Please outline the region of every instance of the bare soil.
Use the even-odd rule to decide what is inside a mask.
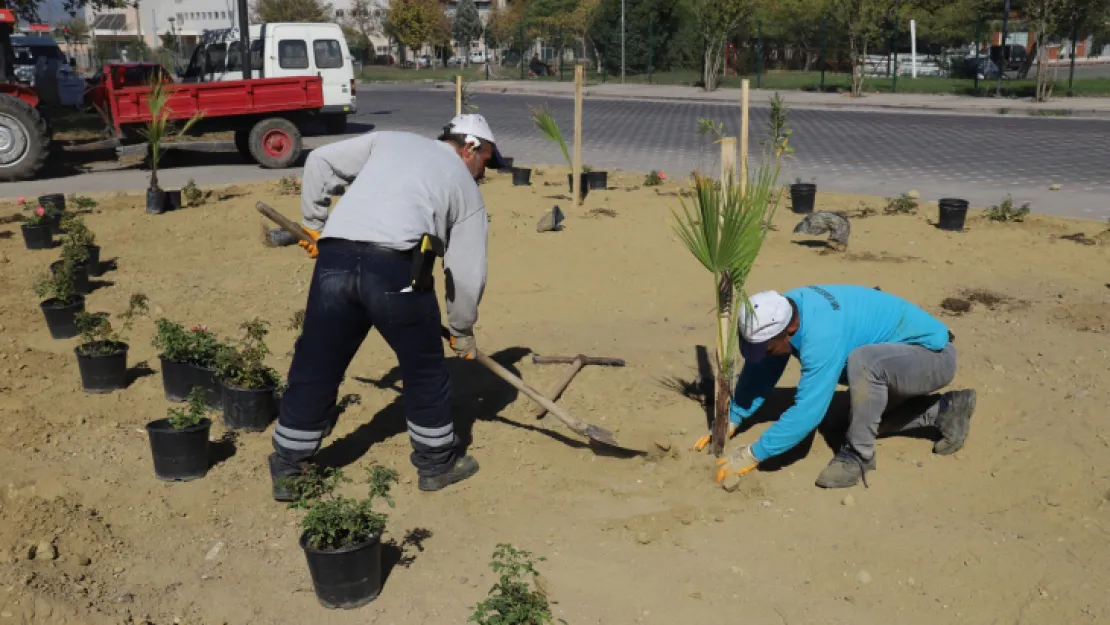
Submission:
[[[580,419],[659,444],[647,458],[598,453],[549,417],[537,422],[528,400],[472,362],[451,361],[454,414],[482,468],[473,479],[438,494],[419,493],[411,467],[395,359],[373,333],[354,360],[341,391],[362,397],[342,418],[320,457],[358,479],[372,462],[397,468],[403,476],[389,524],[388,576],[381,598],[356,612],[328,612],[317,604],[298,540],[299,513],[272,502],[265,459],[271,448],[269,434],[245,434],[224,445],[206,479],[178,485],[155,480],[143,425],[166,412],[159,374],[139,376],[126,391],[94,396],[81,392],[73,349],[77,340],[51,341],[30,285],[58,253],[25,251],[18,235],[0,241],[0,623],[463,624],[495,579],[487,564],[495,545],[505,541],[549,558],[541,564],[557,615],[572,624],[772,623],[777,624],[1095,623],[1110,620],[1110,428],[1107,424],[1110,303],[1107,245],[1077,245],[1060,237],[1082,230],[1094,241],[1105,225],[1032,216],[1020,224],[993,224],[975,215],[961,234],[931,227],[937,207],[924,203],[918,216],[872,216],[854,223],[847,253],[826,253],[789,233],[799,218],[781,210],[748,286],[752,291],[820,283],[860,283],[911,299],[944,319],[955,335],[960,361],[956,385],[979,389],[978,408],[967,447],[950,458],[933,456],[928,439],[884,438],[869,488],[825,492],[812,484],[839,441],[849,407],[841,390],[819,434],[726,492],[712,482],[712,458],[688,450],[707,425],[702,408],[688,397],[697,375],[695,347],[713,341],[713,281],[681,246],[669,224],[678,186],[638,190],[643,175],[611,175],[616,191],[591,192],[582,208],[546,198],[545,182],[565,186],[565,169],[534,173],[534,187],[515,187],[502,175],[483,186],[491,221],[489,280],[477,333],[480,346],[542,390],[563,376],[563,365],[532,365],[529,354],[624,357],[626,368],[586,367],[559,402]],[[254,315],[272,321],[271,364],[285,372],[294,341],[287,321],[304,305],[312,264],[299,248],[264,248],[254,203],[262,198],[296,219],[298,199],[270,184],[238,187],[203,206],[155,217],[144,214],[140,196],[106,196],[88,220],[107,259],[117,262],[88,300],[89,311],[121,313],[131,292],[145,292],[160,315],[229,335]],[[760,420],[736,436],[732,445],[751,442],[790,401],[799,371],[793,363]],[[151,320],[141,320],[130,334],[130,363],[159,369]],[[818,193],[818,210],[881,209],[883,199]],[[535,223],[558,202],[567,215],[562,232],[536,233]],[[957,317],[940,308],[947,297],[972,303]]]

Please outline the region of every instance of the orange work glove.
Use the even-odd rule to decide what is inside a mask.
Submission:
[[[298,239],[298,245],[305,249],[309,256],[314,259],[318,257],[318,250],[315,243],[309,243],[303,240]],[[320,235],[320,231],[312,230],[303,226],[302,228],[314,242],[318,240]]]
[[[476,344],[473,336],[451,336],[449,342],[450,346],[455,352],[458,357],[467,360],[471,360],[475,358],[476,352]]]
[[[760,461],[752,454],[752,445],[745,445],[735,450],[727,456],[718,460],[716,464],[718,468],[715,475],[715,479],[718,483],[724,480],[729,474],[743,475],[756,469]]]
[[[693,446],[693,451],[702,451],[708,446],[712,438],[712,434],[708,434],[696,440]],[[736,424],[730,424],[727,437],[729,440],[733,437],[737,429]]]

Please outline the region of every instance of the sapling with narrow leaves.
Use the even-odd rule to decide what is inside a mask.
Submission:
[[[551,111],[545,107],[540,107],[536,108],[531,108],[533,122],[536,127],[545,138],[559,146],[569,167],[573,168],[573,164],[567,144]]]
[[[198,112],[178,127],[169,119],[173,112],[168,105],[170,94],[162,75],[156,75],[151,79],[148,100],[148,106],[151,118],[139,132],[145,137],[149,146],[149,155],[151,170],[149,189],[153,191],[160,191],[158,179],[158,166],[164,150],[164,144],[188,132],[203,116],[203,112]]]
[[[988,209],[987,216],[990,221],[1003,223],[1014,222],[1023,222],[1026,216],[1032,211],[1029,203],[1025,203],[1019,208],[1014,208],[1014,203],[1011,195],[1007,194],[1000,204],[992,206]]]
[[[769,147],[779,158],[792,154],[794,150],[789,144],[789,139],[793,131],[789,125],[787,117],[788,109],[782,96],[776,90],[770,101],[768,125],[768,139],[761,144],[765,147]]]
[[[115,353],[120,350],[120,345],[126,342],[126,334],[131,328],[135,320],[148,312],[148,297],[144,294],[138,293],[131,296],[127,310],[119,315],[122,323],[119,330],[113,327],[106,313],[96,314],[81,312],[76,315],[76,324],[83,342],[76,348],[80,354],[86,356],[102,355]]]
[[[555,620],[546,595],[536,582],[540,573],[535,569],[536,562],[545,561],[544,557],[536,557],[530,552],[503,543],[496,546],[490,566],[499,576],[498,582],[491,588],[486,599],[477,604],[474,612],[467,621],[481,625],[543,625],[557,622],[565,624],[563,619]]]
[[[301,522],[306,545],[316,550],[336,550],[365,543],[382,534],[389,515],[373,510],[376,500],[381,499],[391,508],[395,505],[390,493],[399,478],[395,470],[380,466],[374,466],[367,469],[368,490],[366,497],[359,499],[344,497],[335,492],[340,485],[353,482],[341,470],[333,468],[321,469],[306,464],[306,471],[298,476],[285,478],[285,482],[295,497],[288,507],[307,511]]]
[[[175,430],[181,430],[201,424],[209,412],[205,399],[205,390],[200,386],[192,388],[187,397],[187,403],[185,408],[169,408],[167,412],[167,420]]]
[[[261,389],[274,388],[280,383],[280,377],[275,370],[265,365],[265,359],[270,353],[265,341],[268,331],[268,323],[260,319],[256,318],[240,325],[244,335],[237,344],[220,350],[216,358],[216,368],[221,379],[228,384],[243,389]]]

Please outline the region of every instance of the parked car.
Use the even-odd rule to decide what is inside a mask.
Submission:
[[[992,61],[999,67],[1004,67],[1004,71],[1011,71],[1016,70],[1027,60],[1028,52],[1024,46],[1017,44],[1011,44],[1004,47],[996,45],[991,46],[989,56]],[[1003,64],[1003,56],[1006,62]]]
[[[464,65],[465,58],[461,56],[455,55],[447,59],[446,64],[447,67],[456,67]]]
[[[482,64],[486,63],[486,55],[485,51],[481,50],[477,50],[471,52],[469,56],[469,60],[471,64]]]
[[[250,25],[250,59],[253,78],[268,78],[302,76],[318,76],[323,80],[324,106],[320,116],[328,132],[336,135],[345,131],[348,116],[357,113],[355,78],[352,58],[340,25],[332,23],[270,23]],[[242,79],[242,55],[240,51],[239,32],[236,28],[206,31],[202,36],[182,77],[184,82],[210,82]]]

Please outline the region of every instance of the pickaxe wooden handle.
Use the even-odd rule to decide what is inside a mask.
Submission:
[[[288,232],[301,240],[313,244],[317,243],[304,231],[303,228],[281,214],[264,202],[258,201],[255,207],[260,213],[273,221]]]

